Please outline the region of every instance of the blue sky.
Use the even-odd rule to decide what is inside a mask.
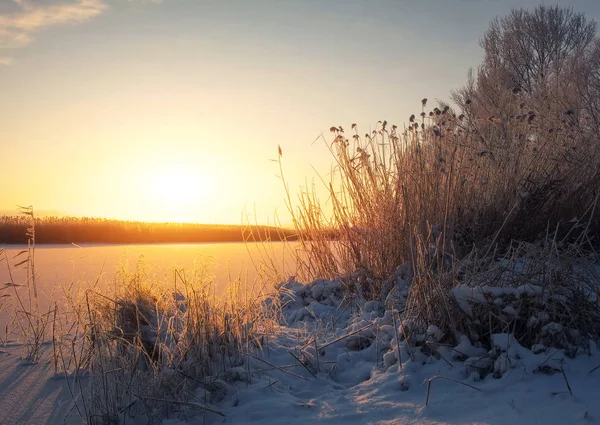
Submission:
[[[0,0],[0,167],[7,183],[0,197],[0,210],[11,210],[17,202],[71,214],[159,220],[166,219],[239,223],[243,208],[255,212],[257,221],[264,222],[282,205],[283,193],[273,161],[278,145],[283,148],[285,172],[294,188],[311,176],[311,165],[325,171],[331,162],[323,145],[311,142],[332,125],[350,126],[354,121],[365,129],[382,119],[401,125],[411,113],[420,110],[420,98],[447,100],[451,91],[465,82],[468,69],[478,65],[483,54],[477,43],[493,17],[506,14],[514,7],[534,7],[541,2],[466,0],[444,1],[211,1],[189,0],[137,1],[119,0]],[[588,1],[559,2],[597,21],[600,17],[600,2]],[[175,186],[181,180],[181,188],[165,194],[165,182]]]

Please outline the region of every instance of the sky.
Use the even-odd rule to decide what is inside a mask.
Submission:
[[[468,69],[479,64],[483,54],[478,42],[492,19],[518,7],[534,7],[541,2],[525,0],[322,1],[87,0],[0,0],[0,213],[14,212],[17,205],[32,205],[41,213],[152,221],[186,221],[235,224],[246,222],[272,224],[277,213],[283,225],[289,224],[276,154],[281,145],[284,174],[292,191],[316,179],[314,170],[325,176],[332,162],[324,141],[313,142],[322,134],[328,140],[330,126],[357,124],[366,131],[382,119],[402,126],[412,112],[420,112],[421,98],[448,100],[451,91],[465,83]],[[591,0],[558,3],[600,21],[600,2]]]

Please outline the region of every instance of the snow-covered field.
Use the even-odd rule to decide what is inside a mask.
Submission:
[[[235,367],[222,376],[216,376],[191,395],[184,411],[164,421],[164,425],[205,424],[305,424],[313,422],[333,424],[575,424],[597,423],[600,418],[600,354],[592,341],[574,355],[563,350],[534,346],[532,351],[522,346],[508,333],[494,334],[492,351],[476,347],[464,334],[459,345],[452,347],[438,342],[442,331],[431,325],[424,333],[412,332],[411,325],[376,302],[344,302],[339,282],[321,280],[305,286],[292,281],[286,283],[280,296],[285,305],[282,311],[287,323],[242,366]],[[19,345],[6,344],[0,353],[0,424],[52,424],[84,422],[77,412],[84,409],[80,395],[89,383],[86,377],[54,375],[51,345],[47,345],[41,360],[37,364],[27,365],[21,359]],[[130,424],[148,423],[144,416],[126,421]],[[225,416],[205,411],[200,406],[209,406]],[[398,349],[402,362],[397,362]]]

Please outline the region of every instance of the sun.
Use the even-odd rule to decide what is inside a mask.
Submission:
[[[178,170],[173,170],[160,173],[154,176],[152,185],[151,186],[154,197],[163,201],[181,203],[185,203],[191,198],[198,195],[205,183],[199,176],[188,171]]]
[[[150,210],[145,213],[155,221],[193,221],[198,212],[207,207],[210,197],[214,191],[209,177],[203,174],[201,169],[176,167],[154,170],[147,184],[147,192]]]

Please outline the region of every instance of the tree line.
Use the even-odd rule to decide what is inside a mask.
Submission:
[[[97,218],[47,217],[33,219],[29,216],[1,216],[0,221],[0,244],[26,244],[28,240],[28,229],[35,223],[35,242],[43,244],[100,243],[178,243],[211,242],[272,241],[294,240],[295,236],[292,230],[269,226],[216,225],[212,224],[178,223],[157,223],[113,220]]]

